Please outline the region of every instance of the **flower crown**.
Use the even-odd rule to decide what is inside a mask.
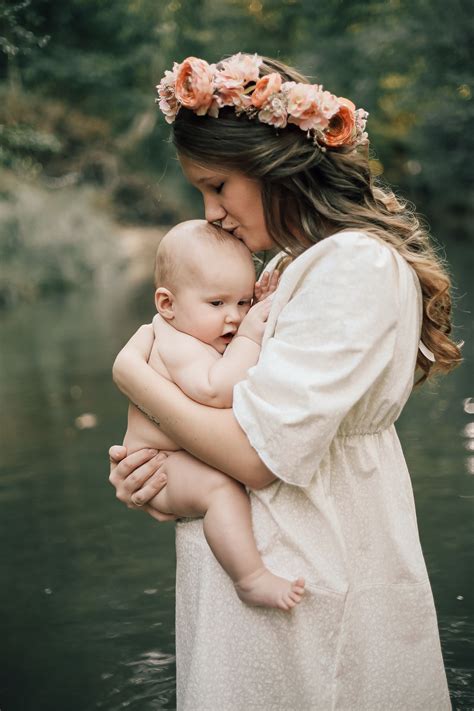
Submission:
[[[281,75],[275,72],[259,78],[259,71],[263,60],[257,55],[248,55],[239,53],[217,64],[210,64],[199,58],[189,57],[179,64],[174,63],[172,72],[167,70],[157,88],[159,98],[156,100],[168,123],[172,124],[181,107],[189,109],[200,116],[207,114],[217,119],[221,107],[232,106],[237,115],[245,114],[251,119],[257,118],[260,122],[283,128],[290,124],[295,124],[323,149],[344,147],[352,149],[361,144],[367,143],[368,138],[365,129],[368,113],[362,109],[356,109],[355,105],[347,99],[333,95],[318,84],[305,84],[292,81],[283,82]]]

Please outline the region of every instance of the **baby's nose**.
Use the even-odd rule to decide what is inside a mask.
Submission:
[[[240,320],[240,314],[238,309],[236,308],[230,308],[227,312],[225,320],[229,323],[232,323]]]

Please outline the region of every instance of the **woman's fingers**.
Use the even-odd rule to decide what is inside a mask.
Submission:
[[[119,462],[127,456],[127,451],[126,447],[119,445],[113,445],[109,450],[109,459],[111,468],[116,466]]]
[[[167,452],[159,452],[153,449],[141,449],[126,457],[127,448],[116,445],[109,449],[111,472],[108,480],[116,488],[116,497],[130,508],[144,510],[157,520],[162,521],[175,520],[175,516],[160,513],[147,504],[166,485],[167,479],[162,466],[168,456]]]
[[[117,465],[113,465],[109,478],[110,483],[115,487],[117,498],[128,506],[133,508],[137,506],[132,499],[132,495],[143,487],[146,481],[156,473],[165,460],[167,455],[162,452],[156,453],[156,450],[140,450],[120,461]],[[166,482],[164,475],[161,475],[160,484],[157,490],[159,491]],[[147,502],[151,496],[147,498],[146,493],[143,499],[143,503]]]
[[[166,475],[161,465],[151,476],[147,478],[139,489],[140,490],[135,489],[131,496],[132,503],[138,506],[142,506],[147,503],[157,494],[158,494],[165,485],[167,480]],[[163,464],[163,459],[159,464]]]
[[[140,449],[116,463],[116,465],[111,473],[111,477],[113,476],[113,480],[111,479],[111,483],[115,486],[115,482],[123,481],[125,479],[140,466],[146,463],[155,456],[157,455],[157,450],[149,449]]]
[[[141,502],[133,501],[132,495],[143,489],[144,485],[156,474],[168,455],[162,452],[160,452],[143,464],[133,469],[123,481],[122,487],[124,491],[132,501],[134,503],[140,505],[147,502],[152,497],[143,496]],[[160,490],[165,483],[161,482]]]

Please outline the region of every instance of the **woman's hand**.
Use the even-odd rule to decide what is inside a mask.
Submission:
[[[110,467],[109,481],[116,488],[116,497],[130,509],[141,509],[160,522],[165,521],[175,520],[176,516],[161,513],[147,503],[166,485],[166,476],[160,467],[167,458],[166,453],[150,449],[141,449],[128,456],[126,447],[116,445],[111,447],[109,451]],[[138,498],[140,504],[136,503],[137,495],[140,490]]]
[[[273,270],[272,272],[264,271],[260,278],[256,283],[254,288],[255,294],[255,300],[259,302],[263,300],[271,294],[274,293],[278,285],[280,277],[280,272],[277,270]]]

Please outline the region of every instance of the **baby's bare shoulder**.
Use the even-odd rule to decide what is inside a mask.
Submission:
[[[155,342],[156,348],[165,366],[169,368],[177,364],[184,365],[188,363],[205,360],[214,361],[220,359],[221,355],[211,346],[203,342],[191,335],[175,328],[161,317],[155,317],[154,322]]]

